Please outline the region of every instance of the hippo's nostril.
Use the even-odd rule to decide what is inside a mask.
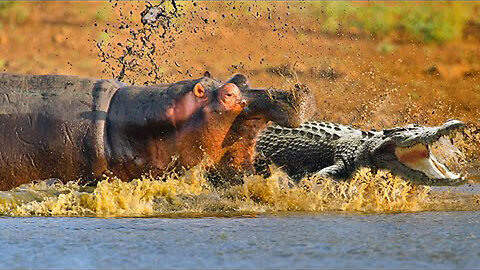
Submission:
[[[246,107],[247,105],[247,101],[245,99],[241,99],[239,103],[242,107]]]

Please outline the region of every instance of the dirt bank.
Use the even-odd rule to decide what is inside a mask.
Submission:
[[[207,69],[216,77],[225,78],[236,72],[242,72],[249,75],[254,86],[290,87],[294,82],[303,82],[316,91],[319,108],[317,118],[370,128],[414,122],[422,124],[437,124],[449,118],[456,118],[479,125],[480,85],[480,45],[478,39],[463,39],[442,45],[429,45],[406,42],[397,42],[354,34],[330,35],[321,31],[323,25],[312,15],[300,12],[307,4],[288,5],[280,3],[270,5],[252,2],[243,4],[200,2],[196,6],[190,5],[179,22],[182,33],[171,43],[174,47],[158,59],[165,79],[171,81],[193,76],[198,77]],[[28,12],[28,16],[21,22],[5,20],[0,33],[0,70],[13,73],[50,74],[69,74],[92,77],[112,77],[111,73],[100,60],[96,43],[102,40],[110,42],[127,38],[128,32],[118,30],[119,22],[130,16],[135,17],[144,8],[144,3],[130,2],[117,4],[123,7],[121,17],[118,8],[111,3],[97,2],[34,2],[21,4]]]

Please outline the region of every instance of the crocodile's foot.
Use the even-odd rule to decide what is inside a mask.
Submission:
[[[464,184],[467,180],[459,174],[454,173],[447,168],[447,166],[439,162],[431,150],[431,145],[436,142],[442,137],[447,137],[452,138],[456,132],[464,127],[463,122],[452,120],[439,127],[419,127],[413,126],[403,130],[392,130],[388,140],[380,147],[376,151],[382,158],[383,167],[389,168],[392,172],[400,174],[404,176],[412,182],[419,184],[433,186],[451,186]]]

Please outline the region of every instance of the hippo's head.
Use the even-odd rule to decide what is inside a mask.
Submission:
[[[203,117],[204,110],[207,109],[217,114],[232,115],[236,116],[243,111],[247,103],[240,90],[236,84],[229,82],[224,84],[209,77],[205,77],[195,80],[183,81],[173,84],[167,89],[166,93],[171,96],[171,101],[165,112],[165,116],[174,127],[179,128],[186,122],[198,122],[203,120],[197,119],[191,119],[197,117]]]
[[[112,160],[118,163],[115,173],[120,176],[124,170],[125,178],[137,177],[143,172],[150,170],[163,171],[171,164],[173,155],[177,157],[177,165],[188,168],[196,165],[207,155],[217,168],[228,176],[253,171],[254,150],[258,134],[270,121],[283,126],[294,127],[299,125],[310,116],[313,111],[311,104],[315,99],[308,89],[298,87],[292,91],[251,89],[245,75],[237,75],[226,82],[221,82],[208,76],[197,79],[182,81],[170,84],[142,87],[131,86],[119,89],[112,100],[108,115],[108,134],[112,152]]]
[[[272,122],[278,125],[288,127],[298,127],[305,121],[312,117],[316,110],[316,105],[315,98],[311,90],[307,87],[303,85],[297,84],[292,91],[279,90],[273,89],[254,89],[250,88],[247,78],[241,74],[236,74],[229,82],[236,84],[241,90],[242,96],[247,100],[247,105],[239,117],[239,120],[257,120],[263,122]]]
[[[240,94],[239,98],[244,106],[242,110],[229,125],[223,126],[229,129],[223,138],[221,146],[223,150],[223,155],[216,165],[216,169],[224,176],[231,178],[241,173],[250,173],[254,171],[253,164],[255,152],[255,146],[258,135],[270,122],[281,126],[292,127],[297,127],[312,116],[316,109],[315,98],[311,90],[304,86],[298,85],[291,91],[271,89],[256,89],[250,88],[247,78],[243,75],[237,74],[219,89],[226,89],[227,86],[238,89]]]
[[[296,85],[292,91],[288,91],[272,89],[254,89],[250,88],[248,80],[244,75],[240,74],[236,75],[225,83],[212,79],[207,72],[207,76],[194,80],[182,81],[171,85],[167,90],[174,101],[167,109],[166,115],[171,122],[177,127],[193,116],[198,111],[207,107],[219,114],[230,114],[238,115],[234,125],[245,123],[245,121],[263,123],[272,122],[280,126],[293,127],[297,127],[312,116],[316,109],[315,97],[310,89],[302,85]]]

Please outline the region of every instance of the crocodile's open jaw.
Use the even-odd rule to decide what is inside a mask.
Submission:
[[[455,134],[463,128],[465,124],[457,120],[451,120],[440,126],[432,127],[426,127],[411,125],[403,127],[384,130],[382,135],[378,139],[374,138],[372,139],[382,141],[374,147],[372,153],[372,158],[375,164],[380,168],[387,169],[396,174],[402,175],[407,179],[412,182],[425,185],[459,185],[464,183],[466,179],[460,175],[452,172],[443,164],[439,162],[431,150],[431,146],[443,137],[453,138]]]
[[[420,171],[425,174],[432,179],[459,179],[460,175],[454,173],[448,170],[448,168],[443,164],[439,162],[430,150],[428,145],[418,143],[410,147],[395,147],[395,154],[399,162],[413,170]]]

